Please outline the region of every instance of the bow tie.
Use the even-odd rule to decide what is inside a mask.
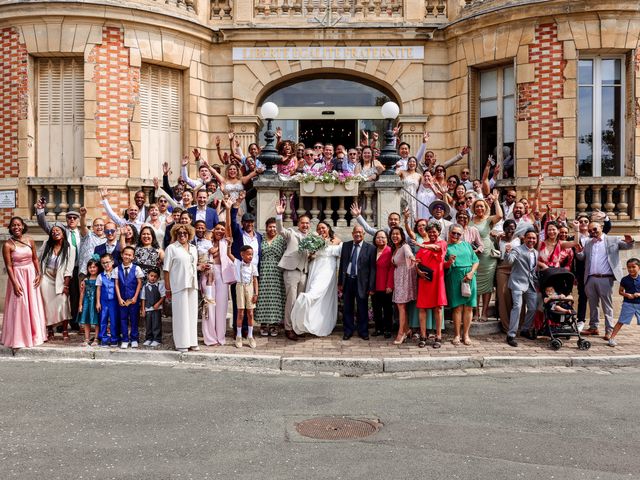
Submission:
[[[595,243],[599,242],[603,240],[602,237],[598,238],[599,237],[594,237],[592,241]]]

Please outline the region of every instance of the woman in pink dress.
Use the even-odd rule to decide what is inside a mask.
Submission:
[[[39,265],[34,240],[24,235],[28,229],[21,217],[13,217],[9,224],[9,231],[12,237],[3,245],[3,256],[9,279],[6,290],[4,312],[4,322],[0,341],[4,345],[15,349],[40,345],[46,340],[46,322],[42,298],[39,286],[41,278]]]
[[[447,250],[447,242],[439,239],[441,228],[440,223],[433,221],[427,225],[428,242],[423,243],[416,256],[418,263],[417,273],[418,277],[418,289],[416,306],[419,310],[420,338],[418,347],[425,348],[427,340],[427,310],[431,309],[435,320],[436,335],[433,348],[441,348],[442,307],[447,305],[447,300],[445,284],[444,256]],[[428,275],[421,267],[431,269]]]

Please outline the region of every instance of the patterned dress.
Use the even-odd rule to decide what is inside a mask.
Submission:
[[[99,315],[96,309],[96,279],[85,278],[84,283],[85,287],[82,307],[82,311],[79,315],[78,322],[80,324],[97,325],[99,322]]]
[[[408,303],[416,299],[417,293],[417,278],[416,267],[411,261],[414,256],[409,245],[405,243],[393,255],[392,261],[395,266],[394,275],[394,281],[393,302],[397,304],[403,304]]]
[[[497,266],[497,259],[490,256],[490,253],[493,248],[493,243],[490,237],[490,232],[492,228],[490,219],[487,218],[481,222],[472,224],[478,229],[483,243],[483,252],[478,252],[479,266],[477,272],[477,294],[491,293],[493,291],[494,279]]]
[[[286,241],[282,236],[278,235],[269,243],[265,236],[262,243],[262,256],[260,260],[259,283],[259,291],[258,300],[255,313],[255,319],[257,324],[278,324],[282,322],[284,318],[285,294],[282,271],[278,266],[278,264],[286,249]]]
[[[144,284],[146,281],[146,277],[149,271],[154,267],[160,268],[159,258],[160,260],[159,250],[153,247],[135,247],[135,254],[134,263],[140,267],[143,271],[145,275],[143,282]]]

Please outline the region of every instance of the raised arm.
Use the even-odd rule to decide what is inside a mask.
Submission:
[[[188,155],[184,155],[182,159],[181,168],[181,175],[187,184],[192,188],[198,188],[198,183],[190,178],[188,172],[188,167],[189,159]],[[200,152],[196,149],[194,149],[194,155],[197,161],[200,157]]]
[[[163,162],[162,166],[163,174],[163,185],[162,187],[167,194],[173,199],[174,197],[174,192],[172,187],[170,186],[169,181],[169,175],[172,173],[170,168],[168,162]],[[157,186],[156,189],[157,191]]]
[[[157,178],[155,176],[154,181],[155,192],[154,194],[156,199],[162,197],[166,199],[169,204],[170,205],[174,208],[178,207],[179,205],[170,194],[163,189],[164,188],[159,187],[159,182]]]
[[[102,199],[102,203],[105,210],[110,219],[119,226],[123,226],[127,224],[125,220],[116,214],[111,207],[108,199],[109,195],[108,189],[106,187],[102,187],[98,190]]]
[[[492,155],[489,155],[487,162],[486,162],[481,181],[482,187],[482,195],[487,196],[491,193],[491,188],[489,182],[489,177],[492,159],[493,159]]]
[[[46,219],[45,208],[45,203],[40,197],[35,205],[38,225],[48,234],[50,232],[51,226]]]
[[[283,202],[277,202],[275,207],[276,215],[276,229],[278,233],[284,237],[287,242],[290,240],[291,235],[291,231],[283,226],[283,215],[285,211],[285,207]]]
[[[89,232],[86,221],[87,210],[84,206],[82,207],[81,207],[79,211],[80,215],[80,229],[79,227],[81,237],[83,238],[87,236]]]
[[[423,140],[415,156],[418,161],[418,166],[425,171],[429,169],[431,166],[426,164],[424,158],[427,146],[428,141],[430,136],[426,130],[423,135]]]
[[[362,216],[361,213],[361,209],[357,203],[353,203],[350,209],[352,215],[368,234],[374,236],[376,232],[376,229],[372,228]]]
[[[532,212],[535,212],[540,210],[540,205],[541,187],[543,176],[544,175],[540,174],[537,180],[536,188],[534,198],[532,199],[531,206]]]
[[[408,208],[406,208],[403,213],[404,217],[404,220],[405,230],[410,239],[415,242],[416,240],[416,236],[410,224],[410,220],[411,216],[410,212]]]
[[[459,153],[454,156],[442,164],[445,168],[450,168],[448,167],[452,166],[464,158],[464,156],[468,154],[468,152],[472,149],[468,146],[464,146]]]
[[[493,202],[495,206],[496,214],[492,216],[490,220],[492,224],[493,225],[497,224],[503,217],[503,212],[500,204],[499,197],[497,190],[494,190],[494,192],[492,195],[494,199],[494,202]]]

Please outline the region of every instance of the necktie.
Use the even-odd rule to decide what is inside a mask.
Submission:
[[[129,267],[125,267],[124,269],[125,277],[128,277],[129,273]]]
[[[359,246],[359,245],[354,243],[353,247],[350,261],[351,265],[351,275],[353,276],[357,275],[357,253]]]
[[[75,233],[76,232],[72,230],[70,233],[71,233],[71,242],[74,248],[77,248],[77,241]]]

